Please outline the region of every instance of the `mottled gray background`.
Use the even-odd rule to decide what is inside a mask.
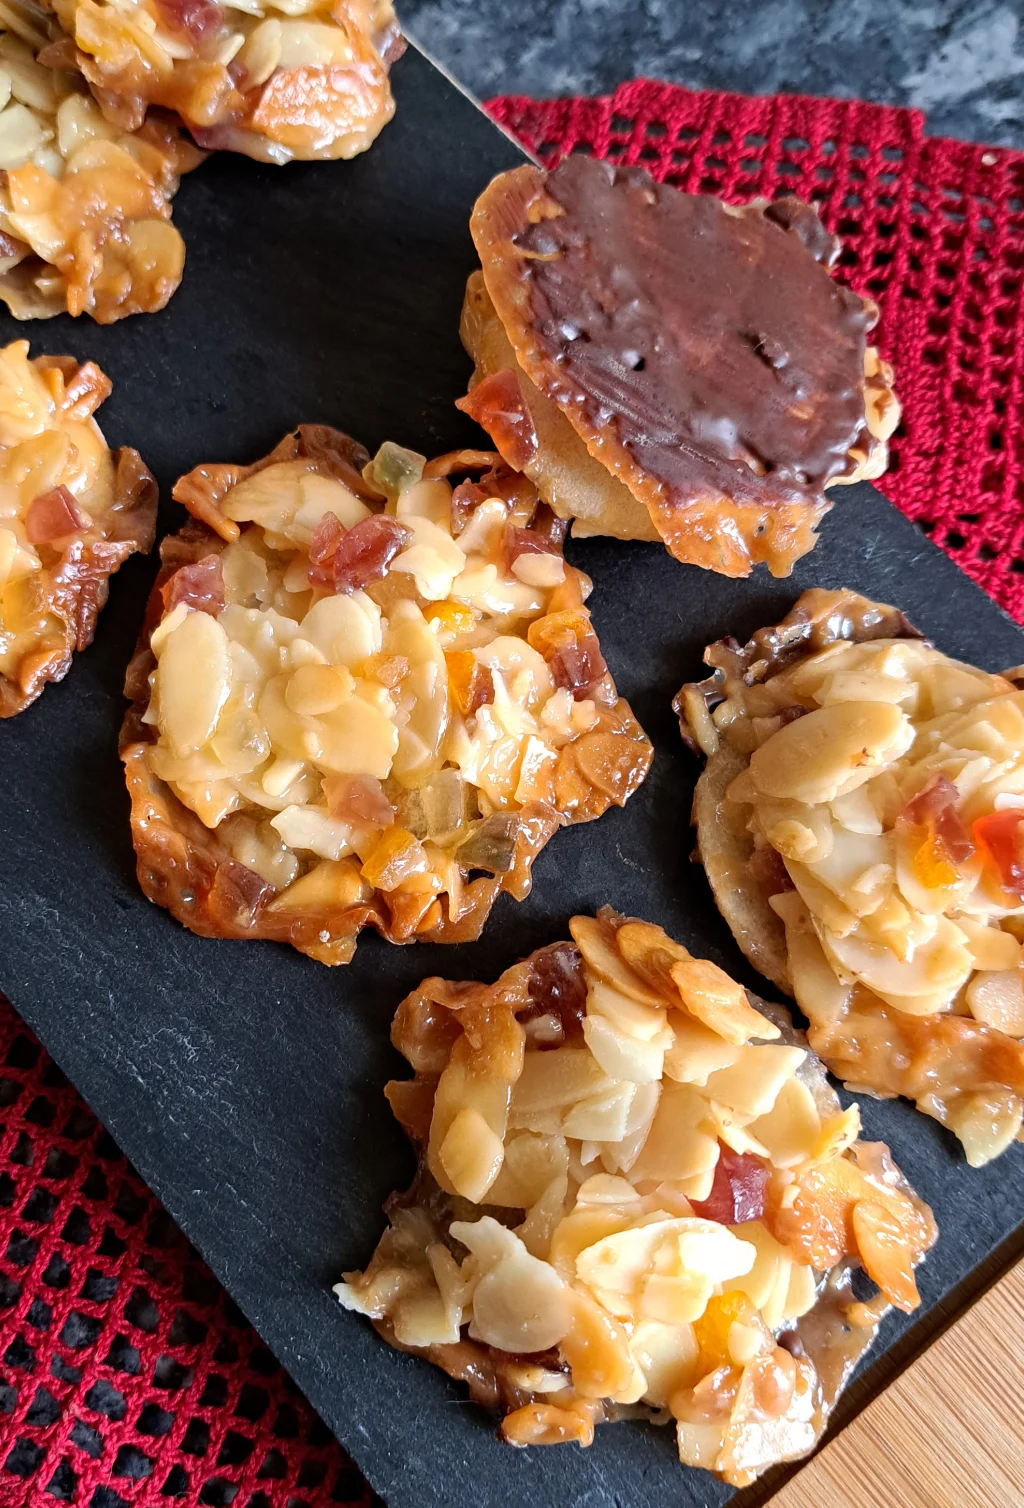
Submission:
[[[397,0],[408,33],[479,96],[519,92],[542,96],[604,92],[637,75],[749,93],[792,92],[845,96],[917,106],[926,112],[930,132],[1024,148],[1024,0],[930,0],[633,0]]]

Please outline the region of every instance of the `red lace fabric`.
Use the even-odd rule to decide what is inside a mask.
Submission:
[[[158,1508],[310,1508],[375,1501],[359,1475],[118,1150],[0,995],[0,1508],[43,1508],[62,1501],[80,1508]],[[536,103],[522,98],[492,100],[490,112],[547,163],[574,149],[643,165],[680,186],[743,200],[788,188],[819,203],[827,222],[844,237],[844,275],[882,305],[881,346],[894,362],[905,416],[883,488],[1009,611],[1024,619],[1024,363],[1013,359],[1024,343],[1024,155],[924,137],[920,115],[871,105],[797,98],[748,99],[638,81],[607,98]]]

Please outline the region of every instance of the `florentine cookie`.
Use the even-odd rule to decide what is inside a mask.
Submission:
[[[0,29],[0,217],[0,298],[17,319],[46,318],[60,313],[89,314],[100,323],[110,323],[127,315],[161,310],[181,282],[185,253],[183,240],[171,221],[170,205],[181,175],[201,162],[204,154],[183,136],[177,125],[157,111],[131,131],[108,122],[79,73],[42,66],[36,56],[48,50],[50,33],[40,18],[25,18],[16,7],[3,15],[18,23],[24,35]]]
[[[746,575],[758,561],[780,576],[814,545],[815,528],[830,506],[825,488],[882,474],[899,410],[891,391],[891,373],[865,341],[879,311],[828,275],[840,248],[811,207],[791,198],[739,208],[656,184],[647,173],[573,155],[549,173],[528,165],[497,176],[477,202],[470,224],[483,272],[469,280],[462,336],[478,366],[464,408],[488,430],[502,454],[534,478],[542,495],[562,517],[576,517],[578,532],[661,539],[675,557],[732,576]]]
[[[73,653],[91,643],[99,613],[107,598],[110,577],[133,552],[150,550],[154,539],[157,492],[156,482],[134,449],[109,450],[92,414],[112,390],[110,380],[92,363],[79,364],[73,357],[29,357],[29,343],[18,340],[0,351],[0,717],[13,716],[38,698],[47,682],[60,680],[69,671]]]
[[[174,492],[198,521],[161,545],[164,564],[127,690],[136,704],[125,725],[124,749],[140,880],[147,895],[202,935],[277,938],[328,964],[349,961],[360,929],[369,924],[392,941],[462,941],[478,935],[498,894],[527,895],[533,859],[560,825],[593,819],[630,796],[650,768],[652,747],[614,686],[584,604],[591,583],[561,557],[562,526],[539,501],[533,485],[489,452],[457,452],[432,461],[389,444],[373,460],[347,436],[321,426],[303,426],[256,466],[204,465],[180,480]]]
[[[759,631],[744,648],[732,639],[711,646],[704,657],[715,671],[705,682],[683,688],[677,702],[685,737],[708,758],[693,802],[698,848],[718,905],[751,963],[794,997],[810,1023],[809,1044],[850,1088],[906,1097],[957,1134],[975,1167],[1000,1154],[1020,1131],[1024,1101],[1024,697],[1012,671],[1001,677],[952,660],[918,635],[899,611],[848,592],[806,591],[780,625]]]
[[[813,1446],[839,1393],[890,1304],[909,1311],[919,1303],[913,1270],[937,1235],[930,1212],[908,1187],[883,1145],[860,1142],[857,1106],[844,1110],[783,1010],[752,997],[712,963],[693,957],[659,928],[605,910],[569,923],[574,942],[543,948],[489,985],[428,979],[400,1005],[391,1035],[415,1076],[387,1085],[388,1100],[421,1159],[415,1183],[387,1204],[389,1224],[365,1272],[347,1274],[335,1291],[344,1306],[368,1316],[388,1343],[426,1357],[468,1386],[475,1401],[502,1414],[501,1436],[512,1445],[591,1444],[596,1424],[625,1416],[675,1423],[680,1459],[742,1487],[772,1464],[805,1455]],[[853,1299],[850,1264],[860,1265],[880,1291],[870,1303]]]
[[[205,147],[227,149],[276,164],[298,159],[347,159],[368,148],[395,111],[388,68],[405,47],[389,0],[286,0],[222,5],[212,0],[50,0],[68,40],[61,45],[61,66],[76,66],[88,81],[108,118],[128,130],[137,129],[153,105],[174,111]]]

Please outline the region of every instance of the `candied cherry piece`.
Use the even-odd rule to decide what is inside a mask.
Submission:
[[[601,651],[596,635],[590,633],[582,638],[555,649],[548,662],[554,682],[559,687],[569,689],[576,700],[580,700],[593,683],[606,672],[607,666]]]
[[[274,894],[274,888],[248,867],[227,858],[218,864],[209,895],[209,906],[212,914],[220,924],[234,930],[252,928],[262,907]]]
[[[532,532],[547,542],[547,548],[553,552],[560,552],[568,529],[568,520],[558,517],[548,505],[542,502],[537,507],[531,526]]]
[[[326,513],[316,527],[311,540],[309,578],[312,586],[326,586],[338,593],[348,594],[363,589],[370,583],[383,578],[392,560],[411,540],[411,531],[396,519],[384,514],[369,516],[347,530],[333,513]]]
[[[515,560],[526,554],[553,553],[548,542],[533,530],[509,524],[505,528],[502,539],[506,571],[510,570]]]
[[[575,700],[581,699],[593,683],[606,673],[607,666],[587,614],[576,609],[569,609],[537,620],[528,628],[528,642],[545,657],[556,685],[570,690]]]
[[[766,1190],[770,1175],[770,1168],[763,1160],[750,1153],[737,1153],[721,1142],[712,1187],[707,1199],[702,1201],[691,1201],[696,1216],[729,1225],[760,1219],[764,1215]]]
[[[323,789],[331,818],[349,823],[355,827],[369,827],[384,828],[394,823],[395,812],[379,780],[371,776],[339,776],[327,776],[323,781]]]
[[[896,822],[897,839],[911,853],[911,864],[916,878],[929,889],[948,889],[958,884],[961,877],[961,867],[975,855],[975,845],[955,809],[960,795],[955,784],[944,775],[937,773],[901,811]]]
[[[1024,899],[1024,810],[1008,808],[977,819],[973,825],[974,836],[986,859],[995,870],[1003,889],[1019,899]]]
[[[27,510],[24,521],[25,530],[29,542],[34,545],[47,544],[87,528],[90,522],[78,505],[74,496],[65,485],[59,485],[35,498]]]
[[[463,398],[457,400],[456,406],[485,428],[510,466],[519,471],[537,455],[538,442],[534,422],[523,398],[517,374],[510,369],[505,369],[484,378]]]
[[[538,505],[531,524],[528,528],[507,524],[503,532],[502,540],[506,569],[510,570],[515,560],[523,555],[532,553],[561,554],[562,546],[567,527],[566,521],[559,519],[547,505],[542,503]]]
[[[334,554],[341,539],[346,532],[344,526],[333,512],[326,512],[314,528],[309,548],[310,564],[308,574],[311,585],[322,587],[333,587],[333,572],[332,563]]]
[[[581,1034],[586,1011],[587,989],[580,953],[574,944],[563,942],[544,949],[534,956],[529,986],[530,1006],[520,1019],[527,1020],[540,1016],[553,1016],[558,1019],[564,1038]]]
[[[531,527],[524,528],[508,523],[503,532],[502,542],[506,572],[511,570],[514,562],[524,554],[545,554],[560,555],[566,527],[565,521],[559,519],[543,503],[538,508]]]
[[[170,30],[187,35],[194,43],[199,44],[219,30],[223,23],[223,13],[220,6],[212,0],[155,0],[155,7],[161,19]]]
[[[219,554],[211,554],[192,564],[182,566],[170,576],[160,589],[166,615],[182,603],[216,618],[225,605],[225,593],[221,558]]]
[[[462,533],[476,509],[493,495],[485,487],[476,482],[464,481],[453,489],[450,505],[451,533],[456,537]]]

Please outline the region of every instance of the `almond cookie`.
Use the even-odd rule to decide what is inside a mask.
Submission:
[[[390,1344],[424,1356],[468,1386],[475,1401],[502,1414],[501,1436],[512,1445],[591,1444],[596,1424],[628,1416],[674,1423],[680,1459],[744,1487],[769,1466],[810,1452],[839,1393],[889,1305],[910,1311],[919,1303],[913,1270],[937,1236],[931,1213],[907,1185],[883,1145],[860,1142],[857,1106],[844,1110],[784,1012],[751,996],[712,963],[693,957],[658,928],[605,910],[569,923],[574,941],[543,948],[489,986],[429,979],[400,1005],[391,1036],[415,1077],[387,1085],[388,1100],[421,1159],[413,1188],[387,1203],[389,1224],[365,1272],[347,1274],[335,1290],[343,1306],[368,1316]],[[855,1301],[849,1282],[856,1264],[879,1289],[871,1302]]]
[[[134,449],[109,450],[93,415],[112,389],[109,379],[92,363],[79,364],[73,357],[30,357],[27,341],[16,341],[0,351],[0,718],[19,713],[40,695],[48,682],[61,680],[70,669],[73,653],[91,643],[100,611],[108,598],[109,578],[131,554],[153,548],[157,499],[157,483]]]
[[[559,826],[592,819],[631,796],[650,768],[652,747],[613,684],[584,604],[591,583],[562,559],[560,523],[540,501],[532,484],[489,452],[458,452],[430,461],[388,443],[373,460],[347,436],[321,426],[303,426],[260,464],[199,466],[174,488],[196,521],[161,546],[164,563],[127,689],[135,704],[124,727],[124,751],[140,880],[147,895],[201,935],[282,939],[327,964],[348,962],[362,927],[372,925],[392,942],[464,940],[477,937],[498,894],[527,895],[533,860]]]
[[[549,173],[528,165],[497,176],[477,201],[470,225],[483,268],[468,285],[461,332],[477,368],[464,408],[488,430],[504,457],[534,478],[544,499],[580,533],[662,539],[674,557],[731,576],[746,576],[759,561],[780,576],[813,547],[817,525],[830,506],[826,487],[881,475],[899,410],[891,390],[891,372],[866,341],[878,309],[829,277],[840,247],[810,207],[791,197],[739,207],[658,184],[643,170],[572,156]]]
[[[795,999],[810,1022],[809,1042],[828,1067],[855,1090],[908,1098],[959,1136],[972,1166],[999,1155],[1020,1132],[1024,1099],[1024,698],[1013,671],[998,676],[952,660],[915,632],[900,611],[847,592],[806,591],[780,625],[757,632],[745,647],[727,639],[707,649],[712,677],[683,689],[676,703],[686,738],[707,757],[693,803],[699,851],[719,907],[751,962]]]

